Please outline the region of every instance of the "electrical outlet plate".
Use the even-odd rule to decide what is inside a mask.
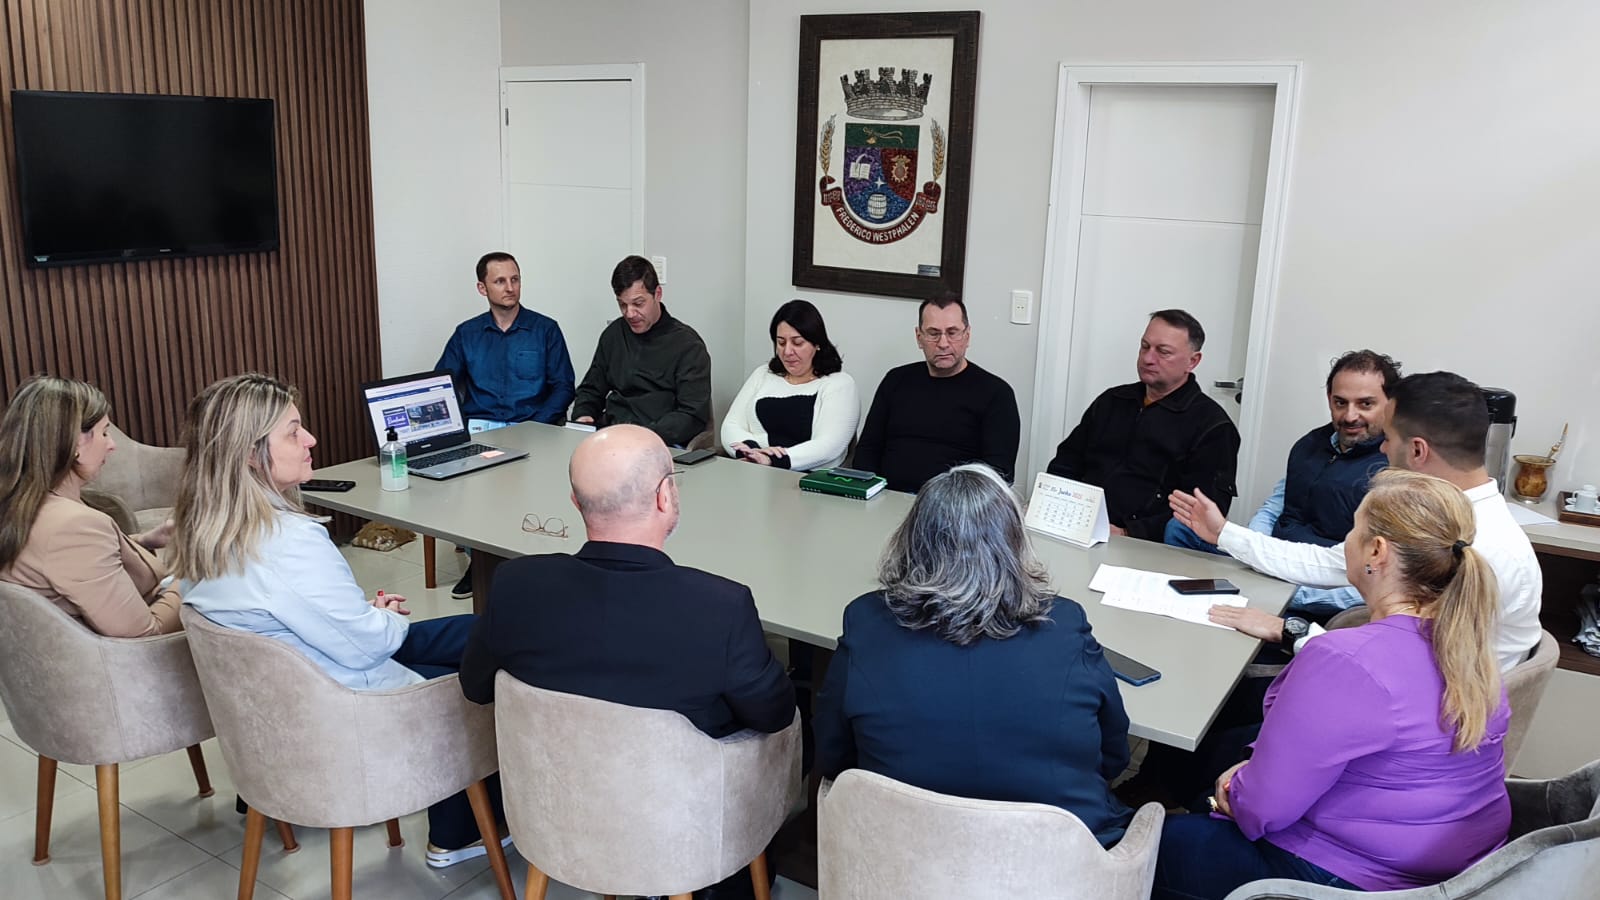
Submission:
[[[1011,323],[1024,325],[1031,324],[1033,295],[1031,291],[1023,290],[1016,290],[1011,292]]]
[[[663,284],[667,282],[667,275],[666,271],[667,265],[667,257],[658,255],[656,256],[651,256],[650,260],[656,272],[658,282]]]

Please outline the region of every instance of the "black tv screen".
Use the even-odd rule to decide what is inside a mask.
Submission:
[[[11,99],[26,260],[32,266],[277,250],[279,242],[274,134],[274,104],[272,100],[69,92],[12,91]]]

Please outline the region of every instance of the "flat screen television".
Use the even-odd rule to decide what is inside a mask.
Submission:
[[[11,97],[25,258],[34,267],[105,261],[269,251],[279,246],[273,100],[255,99],[13,90]]]

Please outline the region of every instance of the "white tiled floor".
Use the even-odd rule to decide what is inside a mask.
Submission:
[[[203,745],[215,796],[200,800],[186,754],[180,752],[121,766],[120,779],[123,883],[127,900],[212,900],[236,896],[244,819],[234,811],[234,789],[221,753],[213,739]],[[103,896],[93,767],[61,765],[56,784],[50,863],[32,866],[37,757],[20,742],[8,721],[0,720],[0,898],[7,900],[97,900]],[[426,817],[420,812],[401,820],[405,847],[389,850],[381,826],[359,830],[355,843],[355,896],[404,900],[494,900],[498,895],[486,861],[480,858],[442,871],[425,866]],[[443,541],[437,547],[439,589],[425,590],[420,539],[387,554],[345,547],[345,554],[363,587],[406,595],[413,618],[422,619],[470,611],[470,601],[451,599],[449,592],[466,561]],[[300,851],[286,855],[270,829],[264,842],[256,896],[265,900],[320,900],[330,895],[327,832],[299,827]],[[815,900],[816,892],[779,878],[774,900]],[[597,896],[556,883],[547,895],[554,900],[575,900]],[[516,852],[508,852],[514,882],[520,895],[527,868]]]

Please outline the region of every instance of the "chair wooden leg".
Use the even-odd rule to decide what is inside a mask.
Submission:
[[[330,855],[331,869],[332,895],[333,900],[352,900],[353,882],[353,827],[331,829]]]
[[[435,538],[430,535],[424,535],[422,549],[424,561],[425,587],[430,590],[437,587],[435,551]]]
[[[484,782],[480,780],[469,785],[466,791],[502,900],[517,900],[500,840],[498,827],[494,817],[492,805]]]
[[[105,896],[106,900],[121,900],[119,773],[118,764],[104,764],[95,766]]]
[[[283,821],[279,820],[275,822],[278,835],[283,847],[285,854],[292,854],[300,849],[291,824]]]
[[[756,900],[771,900],[771,894],[767,861],[765,853],[763,852],[755,857],[749,865],[754,893]]]
[[[544,873],[530,860],[528,864],[528,873],[525,887],[524,900],[545,900],[549,884],[549,877]]]
[[[397,818],[392,818],[386,821],[387,833],[388,847],[393,848],[399,848],[404,846],[404,840],[401,831],[399,822]]]
[[[32,861],[34,865],[44,865],[50,861],[49,847],[53,809],[53,803],[58,761],[40,754],[38,758],[36,813],[35,853]]]
[[[679,894],[671,895],[670,900],[693,900],[693,896],[692,893],[686,893],[684,894]]]
[[[206,798],[214,796],[214,790],[210,782],[202,749],[199,744],[187,747],[188,756],[196,779],[199,797]]]
[[[266,817],[252,806],[246,812],[246,824],[237,900],[252,900],[261,856],[261,847],[266,825]],[[279,822],[280,834],[285,827],[285,823]]]

